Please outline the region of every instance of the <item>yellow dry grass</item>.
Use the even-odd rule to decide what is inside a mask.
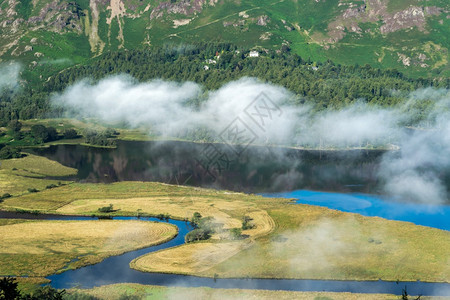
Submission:
[[[0,226],[0,275],[18,275],[45,276],[67,267],[72,268],[100,261],[108,256],[115,255],[156,244],[162,243],[174,237],[177,232],[176,227],[169,224],[140,221],[24,221],[19,223]]]
[[[450,244],[450,232],[416,225],[410,223],[393,221],[330,210],[325,208],[303,205],[283,205],[268,211],[276,223],[276,229],[270,234],[256,240],[253,246],[240,252],[226,261],[208,270],[209,275],[216,273],[223,277],[295,278],[302,279],[370,280],[395,280],[450,282],[450,257],[448,251]]]
[[[237,200],[233,201],[220,201],[206,197],[191,196],[191,197],[171,195],[165,196],[118,199],[103,199],[81,200],[74,201],[58,209],[57,212],[66,214],[96,212],[98,208],[111,204],[121,212],[133,212],[139,209],[141,213],[158,214],[169,213],[172,217],[190,219],[194,212],[199,212],[205,217],[210,216],[214,218],[215,222],[223,224],[223,229],[240,228],[242,224],[242,218],[244,214],[250,216],[253,220],[254,228],[242,232],[252,239],[269,233],[275,225],[271,217],[263,210],[257,208],[255,204]],[[248,246],[247,242],[231,242],[227,243],[201,243],[184,245],[176,248],[158,252],[153,255],[148,255],[135,261],[131,264],[135,269],[149,271],[194,274],[198,274],[229,258]],[[214,234],[212,240],[228,238],[228,234]]]
[[[99,208],[112,204],[117,214],[125,215],[146,214],[156,215],[161,214],[169,214],[172,218],[183,219],[190,219],[195,212],[200,212],[202,216],[206,217],[210,216],[214,218],[214,222],[222,224],[224,229],[237,228],[242,227],[242,219],[244,215],[251,216],[254,228],[242,232],[251,240],[267,234],[273,230],[275,223],[265,210],[258,208],[254,199],[262,199],[264,198],[235,193],[233,194],[211,190],[177,187],[162,184],[129,182],[108,185],[76,184],[59,188],[57,192],[52,190],[43,191],[40,195],[26,195],[12,199],[7,199],[3,206],[8,208],[39,209],[64,214],[89,214],[98,213]],[[191,266],[192,270],[204,270],[198,266],[204,264],[210,267],[227,259],[232,255],[243,249],[242,243],[232,242],[230,244],[224,243],[217,244],[209,243],[199,245],[193,244],[181,247],[181,252],[187,251],[197,252],[197,248],[201,247],[203,252],[215,253],[207,264],[204,260],[196,260],[194,256],[180,255],[181,259]],[[212,241],[219,242],[224,239],[230,239],[227,231],[213,235]],[[159,266],[166,264],[166,268],[176,273],[175,262],[167,265],[165,260]],[[140,197],[128,197],[133,194]]]
[[[236,228],[240,228],[242,224],[242,218],[244,214],[249,216],[253,219],[252,223],[255,227],[243,233],[253,237],[261,236],[268,233],[273,229],[274,225],[273,221],[266,211],[257,208],[255,204],[241,201],[225,201],[221,202],[207,197],[183,197],[174,195],[169,197],[165,196],[117,199],[97,199],[77,200],[61,207],[56,210],[57,213],[68,214],[85,214],[96,213],[99,207],[107,206],[110,204],[121,213],[133,213],[137,212],[151,214],[155,215],[160,214],[169,214],[173,217],[180,219],[190,219],[195,212],[199,212],[205,217],[212,216],[216,222],[223,224],[223,229]]]
[[[181,256],[173,261],[163,257],[164,251],[152,257],[151,264],[147,261],[140,261],[139,268],[149,270],[157,265],[161,272],[178,272],[211,276],[217,273],[221,277],[311,278],[321,279],[394,280],[450,281],[450,273],[448,249],[450,245],[450,232],[377,218],[371,218],[308,205],[293,205],[282,199],[270,199],[252,195],[144,182],[121,182],[113,184],[73,184],[35,194],[29,194],[5,200],[3,206],[12,209],[19,207],[31,209],[41,208],[46,211],[70,214],[90,214],[98,212],[98,208],[112,204],[118,215],[134,215],[138,212],[152,214],[167,214],[180,219],[190,218],[196,210],[204,216],[212,216],[226,228],[240,227],[243,215],[251,216],[256,227],[242,233],[250,236],[246,241],[251,247],[227,249],[221,253],[215,251],[227,243],[227,235],[217,233],[208,243],[191,244],[170,250],[167,257]],[[205,268],[198,267],[195,252],[208,246],[213,255]]]
[[[274,299],[285,300],[297,299],[310,300],[317,300],[321,299],[326,300],[398,300],[398,296],[383,294],[364,294],[344,293],[322,292],[306,292],[284,291],[257,290],[237,289],[217,289],[200,287],[196,288],[176,287],[169,287],[133,284],[116,284],[97,287],[88,290],[78,289],[72,289],[67,292],[72,293],[79,293],[88,294],[102,299],[115,300],[124,295],[134,295],[143,299],[151,300],[178,299],[192,300],[201,299],[229,299],[238,300],[257,299],[270,300]],[[435,300],[446,300],[450,299],[449,297],[436,297]],[[430,299],[430,297],[420,297],[425,300]]]
[[[207,242],[202,243],[188,244],[162,251],[154,252],[140,257],[134,260],[130,263],[130,267],[141,271],[184,274],[195,274],[200,275],[212,267],[228,259],[250,245],[252,241],[236,241],[232,242],[213,243]]]
[[[209,215],[207,211],[217,205],[220,211],[227,210],[227,214],[239,217],[257,207],[256,201],[261,203],[271,201],[262,197],[236,193],[232,194],[220,191],[185,187],[148,182],[119,182],[111,184],[82,184],[76,183],[50,190],[46,190],[39,193],[26,194],[6,200],[3,206],[9,209],[20,208],[34,210],[42,210],[48,212],[54,212],[58,209],[84,214],[90,214],[97,211],[98,207],[93,207],[101,202],[101,206],[107,202],[118,200],[117,205],[125,204],[119,212],[123,214],[135,215],[137,211],[141,208],[143,212],[158,213],[168,213],[175,216],[170,210],[180,208],[176,214],[178,218],[192,217],[195,207],[203,207],[205,216]],[[74,205],[61,208],[74,201],[84,207],[79,209]],[[89,205],[90,201],[94,201],[94,205]],[[281,203],[287,200],[276,200]],[[176,204],[176,206],[169,205]]]

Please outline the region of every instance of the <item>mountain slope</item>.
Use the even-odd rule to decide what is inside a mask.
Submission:
[[[341,64],[370,64],[376,67],[396,68],[412,76],[446,77],[450,75],[448,56],[450,29],[450,4],[445,0],[366,0],[362,1],[336,0],[221,0],[79,0],[75,1],[57,0],[5,0],[0,3],[0,57],[4,60],[20,60],[31,67],[36,67],[41,71],[49,66],[61,68],[78,63],[109,50],[126,49],[169,43],[181,43],[188,44],[193,41],[221,40],[262,50],[290,49],[305,58],[322,61],[329,59]]]

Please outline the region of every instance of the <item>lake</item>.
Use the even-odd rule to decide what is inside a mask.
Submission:
[[[301,190],[279,193],[272,193],[262,194],[263,196],[272,197],[278,197],[291,199],[297,199],[295,203],[321,206],[346,212],[357,213],[366,216],[376,216],[392,220],[405,221],[420,225],[437,228],[445,230],[450,230],[450,206],[446,205],[431,205],[403,202],[384,196],[355,193],[334,193],[317,191]]]
[[[139,181],[156,181],[165,183],[217,188],[243,192],[278,192],[300,189],[373,193],[377,191],[377,174],[379,162],[384,151],[367,151],[363,150],[333,151],[301,150],[271,147],[248,147],[238,155],[230,146],[219,144],[204,144],[172,141],[162,142],[132,142],[118,141],[116,149],[95,148],[77,145],[60,145],[47,148],[28,150],[32,153],[44,156],[79,170],[76,179],[85,182],[101,182],[105,183],[134,180]]]
[[[285,148],[252,146],[245,149],[237,155],[233,148],[224,144],[205,144],[174,141],[156,142],[136,142],[118,141],[116,149],[95,148],[77,145],[61,145],[31,150],[32,153],[38,154],[79,170],[76,179],[82,182],[98,182],[109,183],[119,181],[151,181],[205,187],[251,193],[258,193],[265,196],[297,199],[296,203],[300,203],[323,206],[333,209],[396,220],[412,222],[416,224],[450,230],[450,205],[428,205],[408,202],[407,199],[395,199],[382,195],[378,175],[380,162],[386,151],[376,150],[323,151],[315,150],[301,150]],[[391,151],[390,155],[397,154]]]

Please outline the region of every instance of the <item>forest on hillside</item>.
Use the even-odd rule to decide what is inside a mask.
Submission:
[[[329,60],[323,63],[315,62],[292,53],[287,45],[280,51],[257,52],[257,56],[249,56],[250,49],[241,48],[232,44],[211,42],[191,45],[166,45],[162,47],[151,47],[143,49],[109,52],[92,59],[85,64],[71,67],[62,71],[39,83],[26,85],[19,91],[3,90],[0,95],[0,125],[4,126],[12,120],[61,116],[62,112],[51,107],[49,100],[52,93],[59,92],[79,80],[86,78],[96,81],[113,74],[129,74],[142,83],[157,78],[179,82],[191,81],[201,84],[207,90],[214,90],[231,81],[244,77],[255,77],[263,81],[283,86],[296,94],[295,104],[308,103],[318,110],[329,109],[338,109],[357,101],[361,101],[380,106],[390,106],[404,101],[408,92],[424,87],[449,88],[450,78],[442,79],[421,78],[415,79],[406,76],[394,69],[379,69],[366,65],[362,66],[354,65],[349,66],[336,64]]]

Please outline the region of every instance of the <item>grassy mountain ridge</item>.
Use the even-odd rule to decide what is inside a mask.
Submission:
[[[0,59],[5,60],[18,60],[45,77],[45,69],[63,69],[74,64],[83,63],[88,59],[110,50],[143,48],[149,45],[161,45],[166,43],[187,44],[197,41],[219,40],[245,47],[253,47],[260,51],[281,49],[283,45],[304,58],[310,58],[314,61],[324,61],[329,59],[342,64],[369,64],[375,67],[396,68],[413,77],[446,77],[450,75],[448,56],[450,30],[449,3],[444,0],[366,0],[362,1],[336,0],[262,0],[257,2],[248,0],[233,1],[229,0],[71,0],[6,0],[0,2]]]

